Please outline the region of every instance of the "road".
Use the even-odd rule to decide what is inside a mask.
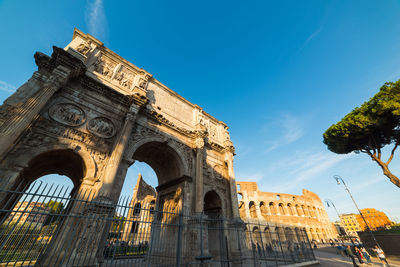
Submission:
[[[349,267],[353,266],[351,259],[348,257],[343,257],[335,253],[327,252],[318,250],[314,250],[314,251],[316,258],[320,263],[319,265],[315,265],[313,266],[326,267]],[[358,263],[360,267],[363,266],[383,266],[379,261],[378,259],[373,259],[373,264],[371,265],[363,264],[359,264],[357,259],[357,263]],[[400,262],[394,262],[389,260],[390,267],[400,267]]]

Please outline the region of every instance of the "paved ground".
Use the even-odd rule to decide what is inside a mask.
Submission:
[[[316,258],[320,263],[319,265],[315,265],[315,266],[324,267],[349,267],[353,266],[351,259],[348,257],[343,257],[335,253],[318,250],[314,250],[314,251]],[[357,261],[356,261],[359,265],[360,267],[363,266],[367,267],[368,266],[383,266],[378,259],[374,258],[373,260],[373,264],[372,265],[362,264],[362,265]],[[389,259],[388,262],[389,260],[390,267],[400,267],[400,262],[398,261],[394,261]]]

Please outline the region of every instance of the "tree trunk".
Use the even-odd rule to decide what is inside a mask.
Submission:
[[[400,179],[392,173],[391,172],[388,167],[388,164],[386,164],[383,162],[378,158],[373,155],[370,154],[371,157],[374,162],[375,160],[382,169],[384,175],[388,177],[393,184],[400,188]]]
[[[393,184],[394,184],[398,187],[400,188],[400,179],[398,177],[391,173],[388,167],[384,165],[385,166],[381,166],[382,169],[385,176],[387,176]]]

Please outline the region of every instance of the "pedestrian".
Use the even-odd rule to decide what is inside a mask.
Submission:
[[[345,257],[345,251],[344,253],[345,247],[341,246],[343,245],[338,244],[337,246],[337,250],[338,254],[339,254],[343,257]]]
[[[366,247],[361,247],[361,251],[364,256],[365,259],[367,260],[368,264],[372,264],[371,257],[365,248]]]
[[[386,257],[382,249],[376,245],[374,249],[374,250],[378,257],[381,261],[383,264],[383,266],[387,266],[389,267],[389,265],[386,259]]]
[[[355,260],[355,256],[350,246],[348,245],[346,249],[346,252],[348,256],[352,259],[352,262],[354,267],[359,267],[359,264],[358,266]]]
[[[360,250],[356,245],[354,248],[356,257],[357,257],[361,265],[362,263],[363,265],[363,256]]]

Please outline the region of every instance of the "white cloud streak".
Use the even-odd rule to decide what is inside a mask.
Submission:
[[[296,153],[291,157],[287,158],[281,161],[274,164],[276,169],[290,169],[292,170],[285,174],[291,177],[286,177],[283,182],[279,182],[279,184],[271,187],[268,190],[275,192],[289,192],[293,190],[297,190],[302,187],[304,188],[307,182],[314,179],[321,179],[320,175],[340,162],[346,159],[352,155],[337,155],[332,153],[326,152],[320,152],[316,153],[312,151],[307,151],[305,152]],[[271,182],[268,182],[270,187]]]
[[[107,20],[105,14],[103,2],[102,0],[92,0],[88,1],[88,7],[86,11],[86,18],[89,30],[89,33],[98,39],[102,40],[103,42],[106,38],[107,28]]]
[[[319,28],[310,35],[308,37],[298,51],[299,52],[305,48],[308,44],[311,41],[315,38],[322,32],[324,25],[321,25]]]
[[[265,152],[267,153],[273,151],[279,147],[287,145],[292,143],[296,141],[302,137],[305,133],[304,127],[302,121],[298,118],[292,115],[288,114],[283,114],[276,122],[277,126],[281,129],[282,135],[281,133],[281,137],[271,142],[266,142],[269,146]]]
[[[12,85],[7,83],[7,82],[0,80],[0,91],[10,92],[14,93],[15,92],[17,88],[16,87]]]
[[[235,176],[238,177],[237,181],[250,182],[258,182],[260,181],[264,178],[264,174],[260,173],[254,173],[252,174],[241,175],[241,174]]]

